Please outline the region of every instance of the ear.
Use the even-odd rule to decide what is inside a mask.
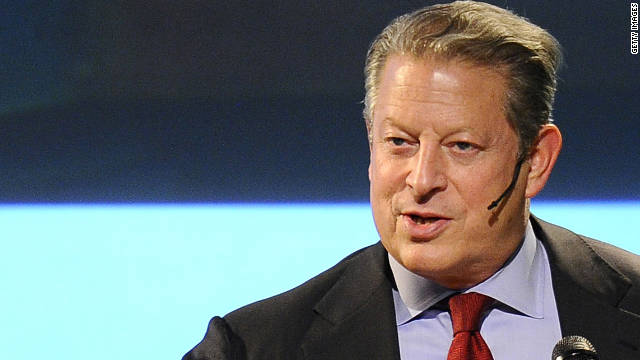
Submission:
[[[373,149],[371,141],[369,139],[368,144],[369,142],[369,148],[370,152],[369,155],[370,160],[368,168],[368,174],[369,182],[371,182],[372,178],[372,165],[374,160],[373,157]]]
[[[364,121],[365,123],[367,135],[367,139],[369,146],[370,152],[372,149],[371,150],[372,145],[372,133],[373,129],[372,128],[371,121],[367,118],[366,117]]]
[[[369,181],[371,181],[372,175],[372,167],[373,155],[372,132],[373,130],[371,125],[371,121],[367,118],[365,118],[365,122],[367,133],[367,140],[369,148],[370,156],[370,163],[368,167],[368,175]]]
[[[562,147],[562,138],[559,128],[552,124],[546,124],[540,130],[537,139],[533,146],[529,155],[530,168],[528,173],[525,194],[526,198],[532,198],[538,194],[544,187],[548,179],[555,164]]]

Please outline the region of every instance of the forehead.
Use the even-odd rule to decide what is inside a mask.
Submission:
[[[417,59],[411,56],[394,54],[388,58],[380,78],[377,104],[382,107],[402,104],[411,107],[445,105],[452,109],[457,108],[473,111],[504,113],[504,100],[506,93],[506,81],[499,71],[484,66],[480,66],[457,60]]]

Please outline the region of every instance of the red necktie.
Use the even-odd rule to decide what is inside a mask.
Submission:
[[[466,294],[459,294],[450,298],[449,303],[453,328],[454,337],[448,353],[447,360],[493,360],[490,350],[481,335],[479,331],[482,315],[494,301],[493,299],[484,295],[477,293],[468,293]]]

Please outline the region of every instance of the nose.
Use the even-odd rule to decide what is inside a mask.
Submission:
[[[413,157],[410,164],[410,171],[406,178],[406,183],[410,189],[417,203],[422,203],[426,201],[436,193],[444,190],[447,186],[447,178],[445,173],[446,169],[444,160],[438,146],[421,146],[419,151]]]

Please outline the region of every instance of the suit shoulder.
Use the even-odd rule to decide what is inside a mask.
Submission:
[[[343,274],[347,268],[354,265],[359,266],[367,262],[373,257],[377,257],[384,251],[380,243],[359,250],[349,255],[334,266],[294,288],[278,295],[247,305],[227,314],[224,318],[234,333],[243,338],[250,337],[254,342],[270,339],[274,341],[274,337],[287,337],[290,342],[299,336],[303,336],[306,328],[313,319],[314,314],[313,308],[334,285]]]
[[[624,298],[617,304],[620,308],[640,316],[640,256],[605,242],[580,235],[577,235],[612,268],[630,283],[629,290]]]
[[[640,286],[640,256],[620,248],[608,243],[581,235],[576,235],[580,238],[612,267],[633,282],[633,285]]]
[[[600,288],[602,292],[611,291],[616,288],[613,284],[618,284],[624,289],[616,306],[640,315],[640,256],[605,242],[575,233],[562,227],[533,218],[532,224],[537,235],[542,235],[542,241],[547,243],[550,259],[558,268],[567,273],[572,274],[572,278],[583,284],[588,284],[587,288]]]
[[[553,224],[534,218],[534,230],[537,228],[541,229],[546,239],[560,239],[566,247],[564,251],[577,250],[570,248],[576,244],[573,240],[577,240],[584,245],[604,261],[606,265],[624,275],[627,275],[636,280],[640,278],[640,256],[606,242],[579,234],[560,226]]]

